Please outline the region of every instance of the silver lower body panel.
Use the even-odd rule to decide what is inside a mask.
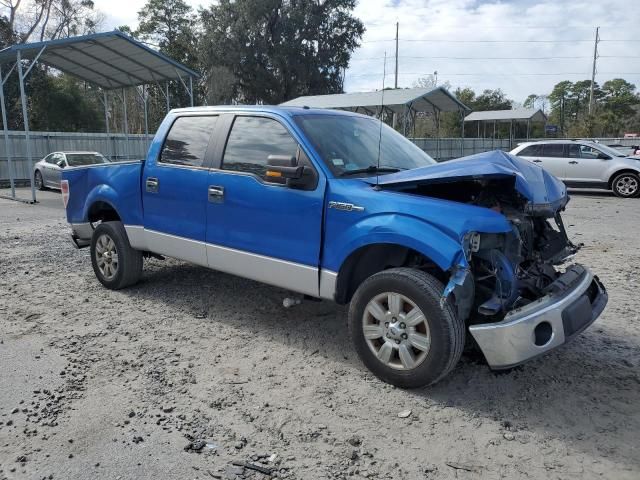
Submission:
[[[544,354],[562,345],[585,329],[597,319],[606,305],[608,298],[605,288],[589,270],[579,265],[573,265],[553,283],[557,286],[555,291],[523,307],[508,312],[503,320],[495,323],[472,325],[469,330],[481,349],[491,369],[501,369],[510,368]]]

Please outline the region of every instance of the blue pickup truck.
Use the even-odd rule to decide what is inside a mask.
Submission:
[[[62,192],[75,246],[90,247],[92,266],[99,281],[107,288],[120,289],[140,281],[144,258],[167,256],[287,289],[299,295],[349,304],[348,330],[360,359],[379,379],[407,389],[435,383],[455,367],[466,344],[478,346],[493,370],[513,367],[562,345],[588,327],[603,311],[608,297],[602,284],[586,267],[568,262],[578,248],[568,238],[560,215],[569,200],[564,184],[535,165],[498,150],[439,164],[405,138],[374,118],[346,112],[292,107],[199,107],[171,111],[162,123],[144,161],[64,168]]]

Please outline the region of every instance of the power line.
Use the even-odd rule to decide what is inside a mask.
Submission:
[[[469,40],[447,39],[404,39],[399,42],[418,43],[426,42],[435,43],[511,43],[524,44],[531,43],[535,44],[540,43],[549,44],[564,43],[593,42],[593,39],[549,40],[499,40],[479,39]],[[623,42],[627,43],[636,42],[640,42],[640,39],[601,39],[600,42]],[[395,42],[395,39],[380,39],[376,40],[365,40],[360,43],[372,43]]]
[[[464,60],[552,60],[561,59],[565,60],[578,59],[589,59],[593,56],[556,56],[534,57],[494,57],[475,56],[471,57],[449,56],[402,56],[401,54],[400,59],[424,59],[428,60],[437,59]],[[598,55],[598,58],[609,58],[632,59],[640,59],[640,55],[636,56],[614,55]],[[366,57],[364,58],[354,58],[349,61],[353,62],[356,61],[379,60],[384,57]]]
[[[490,76],[496,76],[500,77],[505,76],[553,76],[576,75],[580,75],[589,76],[588,72],[564,72],[554,73],[546,72],[524,73],[470,73],[466,72],[462,73],[446,73],[440,72],[439,74],[443,76],[479,76],[483,77]],[[602,75],[640,75],[640,72],[598,72]],[[434,72],[405,72],[398,74],[403,76],[416,75],[432,75]],[[366,73],[362,74],[358,74],[348,75],[351,77],[380,76],[382,75],[379,73]],[[390,75],[393,73],[390,72],[385,75]]]

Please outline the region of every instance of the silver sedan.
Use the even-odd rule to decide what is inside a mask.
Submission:
[[[71,151],[67,152],[54,152],[48,155],[34,165],[34,182],[36,187],[40,190],[48,188],[60,189],[61,173],[64,168],[97,164],[111,163],[108,159],[98,152],[82,151]]]

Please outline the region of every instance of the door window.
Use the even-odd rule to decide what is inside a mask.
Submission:
[[[205,157],[209,142],[216,125],[217,116],[187,116],[177,118],[173,124],[166,138],[159,160],[159,162],[190,167],[202,167],[205,161]]]
[[[57,165],[59,162],[64,160],[64,156],[61,154],[57,153],[53,153],[46,157],[45,161],[50,164]]]
[[[541,153],[542,145],[530,145],[522,150],[518,155],[519,156],[539,156]]]
[[[234,121],[227,143],[222,164],[222,169],[253,174],[266,181],[267,160],[270,155],[277,155],[296,156],[298,144],[283,125],[273,119],[262,117],[238,116]]]
[[[581,156],[582,158],[595,159],[599,158],[599,156],[603,155],[602,152],[596,149],[589,146],[584,145],[580,145],[580,150]]]
[[[580,158],[581,156],[580,151],[580,147],[579,145],[571,144],[572,145],[568,145],[568,157],[573,158]]]
[[[542,155],[544,157],[564,157],[564,144],[543,144]]]

